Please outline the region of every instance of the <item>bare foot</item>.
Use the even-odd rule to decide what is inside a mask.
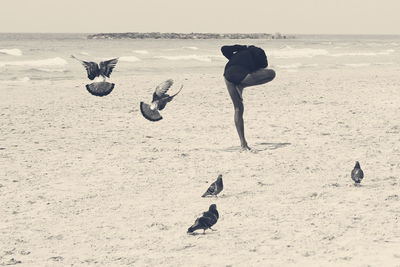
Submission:
[[[251,148],[246,144],[242,144],[241,146],[241,150],[244,151],[251,151]]]

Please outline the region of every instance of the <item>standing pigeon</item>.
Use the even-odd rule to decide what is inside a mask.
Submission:
[[[356,185],[360,183],[364,176],[364,174],[362,170],[358,161],[357,160],[354,168],[351,173],[351,177],[353,181],[354,181]]]
[[[217,196],[223,189],[223,184],[222,175],[220,174],[215,182],[212,183],[207,190],[202,196],[202,197],[211,196]]]
[[[140,102],[140,108],[143,116],[147,119],[151,121],[157,121],[162,119],[162,117],[158,111],[163,110],[168,102],[172,101],[173,98],[178,94],[179,94],[183,87],[183,84],[181,87],[178,92],[171,96],[166,93],[173,84],[174,83],[172,79],[168,79],[156,87],[152,97],[152,101],[150,105],[147,104],[143,102]]]
[[[206,229],[210,229],[214,231],[211,227],[218,221],[219,215],[215,204],[211,204],[207,212],[204,212],[202,216],[196,219],[195,223],[190,227],[188,229],[187,233],[192,233],[197,230],[202,229],[203,229],[203,233],[204,235]]]
[[[110,94],[113,89],[115,85],[114,83],[110,83],[106,82],[106,77],[109,78],[112,72],[118,61],[118,57],[110,60],[100,62],[100,65],[94,62],[90,62],[81,60],[72,55],[71,57],[81,62],[85,68],[87,72],[88,78],[91,80],[95,80],[95,82],[90,84],[86,85],[86,89],[92,94],[98,96],[104,96]]]

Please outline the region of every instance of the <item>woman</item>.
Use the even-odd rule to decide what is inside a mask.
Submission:
[[[223,46],[221,49],[222,54],[229,60],[225,67],[224,76],[226,85],[233,103],[235,111],[234,116],[236,128],[240,139],[242,150],[250,150],[244,135],[244,130],[243,113],[244,111],[242,95],[243,89],[246,87],[263,84],[273,80],[275,76],[274,70],[265,68],[268,66],[267,58],[264,51],[260,48],[254,46],[236,45],[231,46]]]

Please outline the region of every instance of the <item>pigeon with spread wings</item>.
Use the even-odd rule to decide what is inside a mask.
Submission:
[[[81,60],[72,55],[71,57],[81,62],[85,68],[87,72],[88,78],[91,80],[95,80],[95,82],[86,85],[86,89],[92,94],[96,96],[104,96],[109,94],[114,88],[115,84],[113,83],[106,82],[106,77],[109,78],[118,61],[118,58],[110,59],[112,60],[103,61],[98,65],[98,63]]]
[[[162,117],[159,112],[159,110],[163,110],[168,102],[171,102],[174,97],[179,94],[183,87],[183,84],[180,88],[178,92],[172,95],[167,94],[168,91],[173,84],[174,83],[172,79],[168,79],[162,83],[157,86],[154,92],[152,97],[152,101],[150,105],[140,101],[140,109],[143,116],[147,119],[151,121],[158,121],[162,119]]]

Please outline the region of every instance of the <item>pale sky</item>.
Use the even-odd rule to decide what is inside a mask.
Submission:
[[[246,33],[260,32],[271,33],[278,32],[291,34],[400,34],[400,0],[200,0],[194,1],[186,0],[40,0],[0,0],[0,32],[82,32],[86,33],[109,32],[204,32],[231,33],[235,32]]]

